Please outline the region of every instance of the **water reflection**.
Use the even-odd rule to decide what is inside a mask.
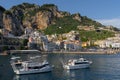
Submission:
[[[82,80],[80,79],[85,80],[90,80],[90,79],[89,75],[90,77],[89,73],[90,69],[88,68],[89,69],[84,69],[70,70],[64,70],[63,73],[63,77],[67,79],[68,80]]]
[[[34,74],[22,75],[15,75],[13,78],[13,80],[42,80],[40,79],[45,80],[53,80],[53,78],[51,72],[46,73]]]
[[[93,63],[90,67],[91,68],[86,69],[70,70],[64,70],[62,67],[62,65],[60,61],[62,58],[64,61],[69,59],[72,58],[79,58],[81,54],[48,54],[48,56],[46,56],[46,57],[50,63],[50,64],[55,66],[53,70],[51,71],[53,72],[43,73],[36,74],[22,75],[14,75],[13,71],[10,65],[9,61],[10,59],[8,55],[7,57],[1,56],[0,59],[0,65],[1,65],[0,70],[0,80],[119,80],[120,78],[120,63],[119,65],[120,61],[120,54],[114,55],[84,55],[82,56],[84,57],[94,62]],[[28,55],[28,54],[26,55],[22,54],[22,58],[25,60],[28,57],[34,56],[36,54]],[[4,65],[2,65],[2,64],[6,64]]]

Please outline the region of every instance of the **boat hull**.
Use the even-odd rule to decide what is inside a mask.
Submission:
[[[11,63],[12,68],[15,74],[29,74],[40,73],[53,71],[52,70],[53,67],[49,65],[39,69],[25,69],[19,68],[14,64]]]
[[[89,64],[82,64],[78,65],[65,65],[63,66],[65,70],[66,69],[78,69],[83,68],[87,68],[91,65]]]
[[[20,69],[22,70],[15,70],[13,71],[17,74],[33,74],[38,73],[49,72],[53,69],[49,66],[46,67],[41,69],[34,69],[30,70],[32,69],[24,70]]]

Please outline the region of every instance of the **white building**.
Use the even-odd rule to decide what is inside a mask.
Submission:
[[[111,46],[113,48],[120,48],[120,43],[112,43]]]
[[[81,48],[80,42],[78,41],[71,41],[73,42],[69,41],[65,41],[64,44],[64,49],[66,50],[75,51],[79,51]]]
[[[116,40],[118,41],[114,40],[107,40],[103,41],[100,45],[99,43],[99,47],[104,48],[120,48],[120,41]]]
[[[105,46],[109,48],[109,46],[110,48],[113,43],[113,41],[107,40],[105,42]]]

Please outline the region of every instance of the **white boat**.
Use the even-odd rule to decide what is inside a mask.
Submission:
[[[14,60],[20,58],[20,57],[13,56],[12,58],[11,56],[11,60]]]
[[[32,56],[34,57],[30,57],[30,59],[40,58],[42,56]]]
[[[17,74],[28,74],[35,73],[48,72],[52,70],[52,66],[50,66],[48,62],[45,60],[42,62],[36,62],[31,60],[29,61],[24,61],[18,60],[16,63],[15,60],[11,62],[11,67],[12,65],[13,71]]]
[[[93,61],[89,61],[84,58],[80,58],[78,59],[73,59],[67,60],[69,61],[65,64],[63,64],[63,68],[66,69],[75,69],[84,68],[88,68],[92,62]]]

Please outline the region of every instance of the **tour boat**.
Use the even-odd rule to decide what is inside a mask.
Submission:
[[[14,56],[10,58],[12,59],[10,60],[14,60],[19,58],[21,57]]]
[[[27,61],[17,60],[17,63],[14,59],[14,62],[12,59],[11,63],[11,67],[12,65],[13,71],[17,74],[28,74],[35,73],[48,72],[52,70],[52,66],[50,66],[48,62],[45,60],[42,62],[36,62],[31,60]]]
[[[67,60],[69,61],[65,64],[63,64],[63,68],[66,69],[75,69],[84,68],[88,68],[92,62],[93,61],[89,61],[84,58],[80,58],[78,59],[73,59]]]

